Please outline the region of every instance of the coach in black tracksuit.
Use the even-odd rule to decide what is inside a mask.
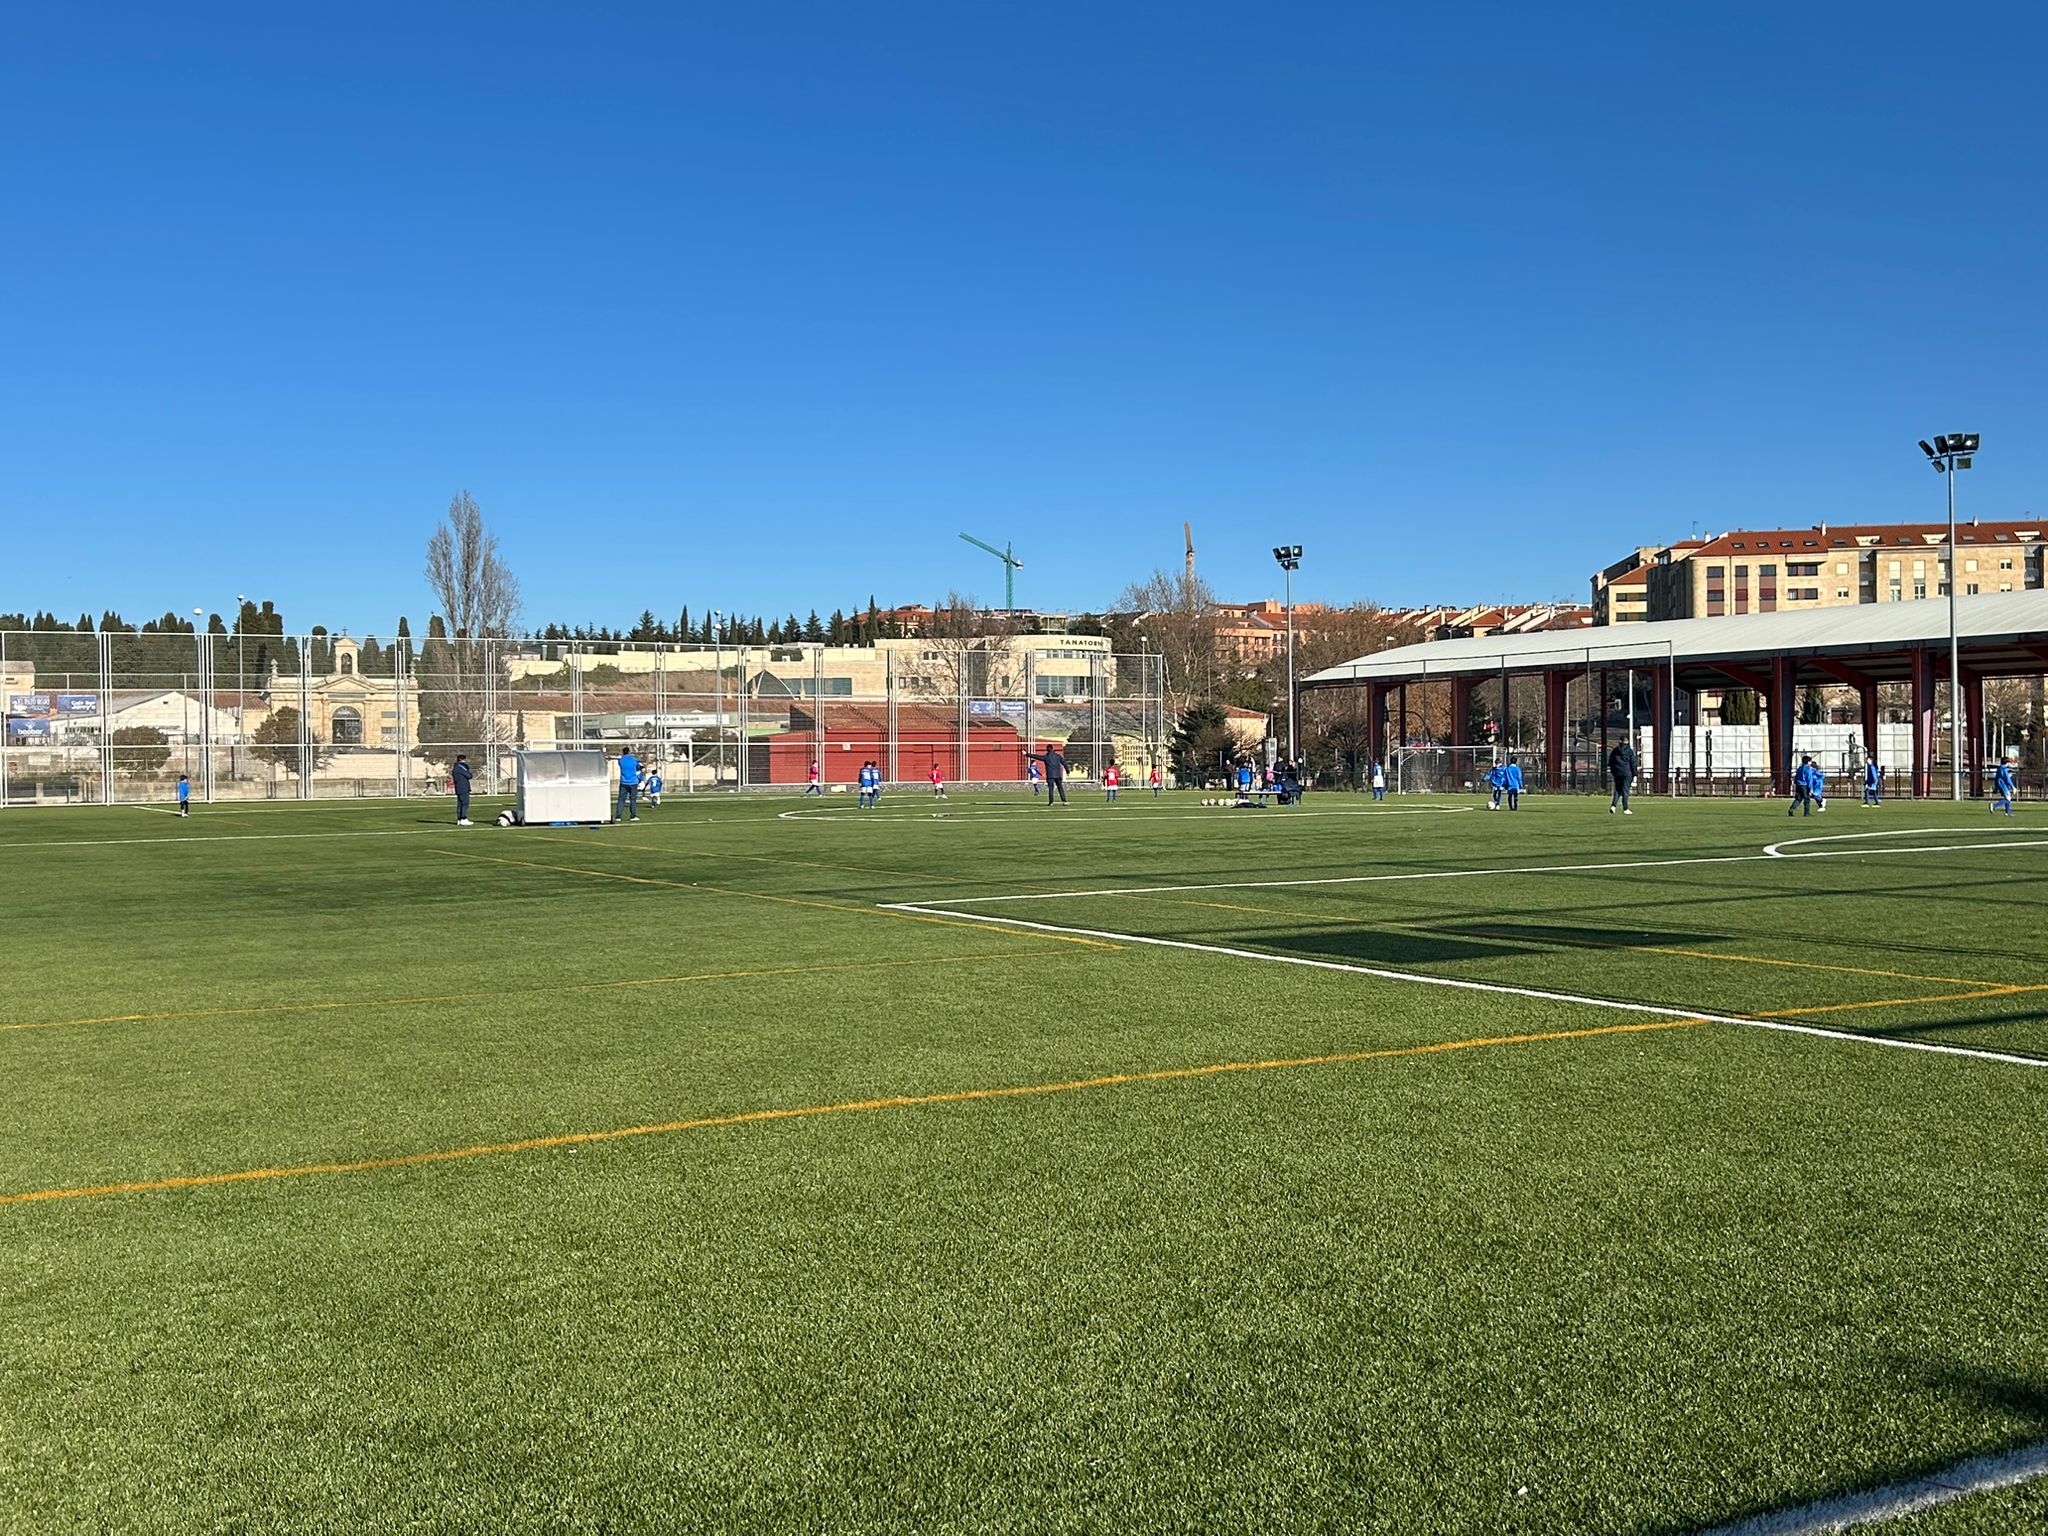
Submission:
[[[1064,788],[1066,761],[1059,746],[1050,744],[1043,753],[1026,753],[1027,758],[1039,761],[1044,765],[1047,788],[1046,801],[1049,808],[1056,803],[1064,805],[1067,799]]]
[[[1637,758],[1632,746],[1624,741],[1615,745],[1608,755],[1607,764],[1613,788],[1610,805],[1610,813],[1618,808],[1625,814],[1632,814],[1629,805],[1630,795],[1637,768]]]

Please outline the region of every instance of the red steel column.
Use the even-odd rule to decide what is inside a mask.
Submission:
[[[1984,792],[1984,710],[1983,677],[1965,669],[1961,676],[1965,709],[1967,768],[1971,797],[1981,797]]]
[[[1772,663],[1768,709],[1769,764],[1774,794],[1783,795],[1790,793],[1790,761],[1794,741],[1793,728],[1796,717],[1796,672],[1793,664],[1788,658],[1774,657]]]
[[[1451,711],[1450,744],[1454,747],[1471,744],[1471,707],[1474,694],[1474,680],[1470,675],[1453,678],[1451,685]]]
[[[1865,680],[1858,688],[1863,743],[1867,761],[1877,761],[1879,757],[1879,720],[1878,685],[1873,681]]]
[[[1369,762],[1385,763],[1387,759],[1387,704],[1389,685],[1376,682],[1368,685],[1367,737]]]
[[[1561,672],[1552,671],[1544,673],[1545,706],[1545,746],[1546,788],[1553,793],[1563,789],[1563,780],[1568,676]]]
[[[1915,797],[1926,798],[1931,790],[1932,750],[1935,721],[1934,692],[1934,661],[1932,653],[1923,649],[1911,653],[1912,790]]]
[[[1652,792],[1661,795],[1672,793],[1673,785],[1671,766],[1674,731],[1674,698],[1668,669],[1652,667],[1651,671],[1653,686],[1652,702],[1654,767]]]

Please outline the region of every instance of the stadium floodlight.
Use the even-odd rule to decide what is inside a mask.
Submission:
[[[1288,759],[1298,769],[1296,711],[1294,673],[1294,631],[1291,580],[1293,572],[1299,568],[1303,550],[1300,544],[1273,547],[1273,554],[1285,574],[1285,586],[1288,723]]]
[[[1981,441],[1981,434],[1961,432],[1937,435],[1931,443],[1921,439],[1918,445],[1936,470],[1946,476],[1948,533],[1947,546],[1947,568],[1950,687],[1951,799],[1957,801],[1963,800],[1963,718],[1957,614],[1960,568],[1957,533],[1955,475],[1970,468]]]

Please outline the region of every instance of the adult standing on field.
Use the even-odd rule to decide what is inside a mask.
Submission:
[[[458,753],[451,770],[451,778],[456,798],[457,826],[468,827],[472,825],[469,814],[469,807],[472,789],[473,775],[465,754]]]
[[[1050,809],[1054,804],[1065,805],[1067,800],[1064,784],[1067,768],[1066,760],[1059,745],[1049,743],[1044,751],[1039,753],[1027,753],[1028,758],[1043,764],[1046,781],[1046,801]]]
[[[620,786],[615,820],[639,820],[637,810],[640,782],[640,765],[633,750],[629,747],[622,750],[618,759],[619,782]]]
[[[1633,782],[1637,769],[1637,759],[1633,746],[1625,740],[1616,744],[1608,754],[1607,767],[1612,784],[1610,814],[1618,809],[1624,814],[1632,814],[1629,803]]]

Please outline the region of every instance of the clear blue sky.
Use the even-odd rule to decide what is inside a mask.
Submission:
[[[929,599],[952,585],[1000,601],[1000,569],[955,534],[1016,539],[1022,604],[1100,607],[1127,581],[1176,562],[1188,518],[1204,573],[1229,597],[1278,594],[1272,543],[1306,545],[1299,597],[1398,603],[1582,595],[1588,571],[1629,545],[1711,527],[1935,515],[1942,491],[1912,442],[1951,427],[1985,435],[1964,507],[1988,517],[2048,508],[2048,285],[2038,8],[1610,5],[876,4],[13,7],[0,40],[0,609],[228,609],[237,591],[277,599],[290,622],[374,629],[426,613],[422,545],[458,487],[477,496],[526,588],[528,619],[628,624],[643,606],[770,610]]]

